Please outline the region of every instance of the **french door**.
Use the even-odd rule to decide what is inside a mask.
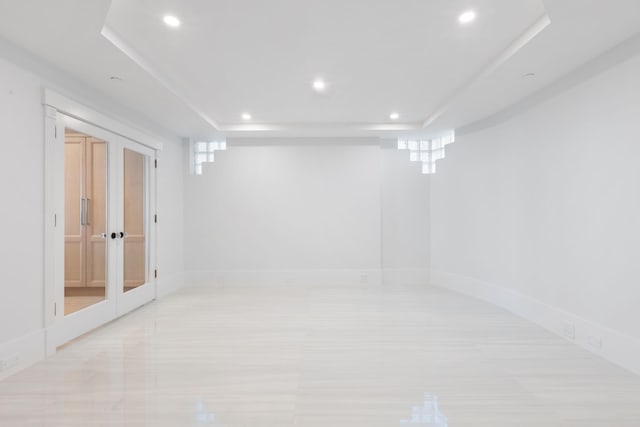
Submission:
[[[58,205],[63,207],[59,220],[63,225],[57,235],[64,243],[58,246],[55,273],[55,345],[59,346],[154,299],[156,295],[155,269],[155,223],[152,219],[155,211],[156,180],[154,164],[156,152],[152,149],[105,130],[59,113],[55,133],[64,137],[56,138],[56,151],[57,167],[61,191],[57,192]]]

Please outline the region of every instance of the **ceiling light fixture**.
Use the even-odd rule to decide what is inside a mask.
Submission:
[[[316,79],[313,83],[313,87],[316,92],[323,92],[325,91],[327,86],[325,81],[321,79]]]
[[[164,16],[163,20],[166,25],[170,27],[175,28],[179,27],[181,23],[179,19],[176,17],[172,15],[167,15],[165,16]]]
[[[475,11],[471,10],[470,10],[461,14],[458,19],[460,23],[465,24],[471,23],[471,22],[475,21],[476,17],[477,16]]]
[[[251,114],[247,113],[243,113],[242,115],[242,119],[246,121],[251,120],[252,117]]]
[[[398,120],[400,116],[399,113],[393,112],[395,113],[391,113],[389,117],[390,117],[391,120]]]

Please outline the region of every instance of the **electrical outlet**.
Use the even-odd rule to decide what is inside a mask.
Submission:
[[[572,324],[564,324],[562,328],[562,335],[566,338],[573,340],[575,339],[575,326]]]
[[[603,343],[602,338],[593,336],[588,336],[588,342],[589,346],[595,349],[601,350],[603,347]]]

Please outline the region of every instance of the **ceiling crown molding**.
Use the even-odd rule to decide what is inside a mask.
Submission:
[[[216,130],[220,129],[217,122],[211,118],[205,113],[194,103],[184,95],[182,90],[178,88],[179,85],[171,81],[167,78],[161,75],[151,63],[141,54],[134,49],[127,43],[112,29],[105,24],[101,31],[101,35],[127,56],[134,62],[155,79],[159,82],[184,103],[188,107]]]
[[[180,85],[162,74],[156,66],[128,43],[110,27],[105,23],[100,34],[166,88],[196,114],[212,127],[216,134],[228,136],[235,134],[258,137],[273,136],[302,136],[309,135],[366,137],[370,136],[385,137],[430,137],[430,126],[456,102],[460,96],[466,92],[475,84],[495,71],[534,38],[550,25],[551,21],[546,12],[540,16],[501,52],[478,71],[469,79],[455,89],[444,100],[423,122],[412,123],[258,123],[222,124],[208,115],[202,108],[190,99]]]
[[[504,50],[477,73],[473,75],[470,79],[459,87],[423,122],[422,127],[426,128],[438,119],[458,98],[475,84],[495,71],[551,24],[550,17],[546,13],[541,16],[528,28],[519,36]]]

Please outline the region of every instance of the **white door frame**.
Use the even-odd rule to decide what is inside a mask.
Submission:
[[[45,203],[44,306],[44,317],[47,355],[55,353],[56,347],[125,313],[156,297],[157,287],[155,278],[150,274],[148,283],[138,289],[128,292],[126,298],[119,298],[122,306],[116,307],[116,296],[94,305],[90,320],[75,321],[70,319],[63,328],[64,309],[64,150],[59,147],[64,145],[64,131],[65,125],[73,124],[79,131],[88,130],[90,135],[109,141],[114,141],[118,147],[132,147],[150,157],[153,163],[163,146],[156,139],[48,89],[44,93],[45,160]],[[149,168],[148,204],[150,219],[157,212],[156,207],[157,183],[156,168]],[[156,223],[149,221],[149,270],[157,270],[157,240]],[[109,257],[116,254],[116,244],[122,245],[122,241],[108,246]],[[118,186],[116,174],[109,174],[109,185]],[[111,214],[119,214],[110,207]],[[114,274],[114,270],[107,273]]]

